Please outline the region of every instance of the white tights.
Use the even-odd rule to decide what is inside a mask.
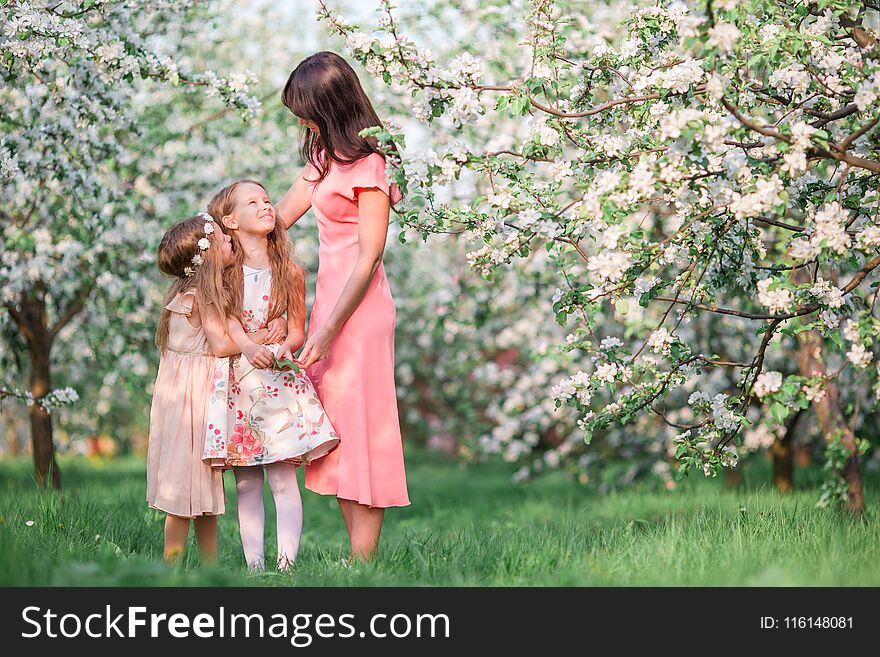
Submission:
[[[276,510],[278,557],[277,568],[285,568],[294,562],[299,548],[303,517],[301,497],[296,476],[296,465],[280,462],[263,466],[235,467],[234,471],[236,484],[238,518],[242,544],[248,569],[261,572],[265,568],[264,545],[263,469],[267,472]]]

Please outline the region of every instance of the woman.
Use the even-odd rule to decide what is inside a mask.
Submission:
[[[308,164],[277,206],[278,219],[289,229],[311,206],[317,218],[320,244],[316,296],[300,361],[308,370],[319,397],[342,442],[337,450],[305,469],[305,486],[318,493],[336,495],[350,537],[351,559],[368,559],[376,552],[386,507],[409,505],[393,375],[395,306],[382,263],[391,205],[400,199],[399,190],[385,182],[385,162],[374,140],[358,136],[361,130],[381,124],[353,69],[339,55],[321,51],[303,60],[292,72],[283,90],[283,102],[305,128],[300,156]]]

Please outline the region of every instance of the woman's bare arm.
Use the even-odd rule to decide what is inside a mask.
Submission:
[[[311,206],[311,191],[305,178],[313,179],[313,171],[310,165],[306,165],[288,190],[275,206],[277,219],[281,222],[285,229],[289,228],[300,219]]]
[[[358,203],[359,207],[358,232],[359,254],[354,268],[337,302],[326,323],[314,332],[307,341],[300,356],[300,360],[305,368],[326,357],[332,340],[361,302],[371,281],[382,260],[387,233],[390,208],[389,196],[380,190],[372,190],[360,192]]]

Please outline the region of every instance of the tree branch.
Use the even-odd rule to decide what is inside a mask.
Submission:
[[[26,339],[30,342],[34,340],[35,336],[31,329],[26,322],[22,314],[18,311],[15,308],[11,303],[7,303],[5,306],[19,329]]]
[[[760,134],[777,139],[789,144],[789,138],[780,132],[768,126],[762,126],[744,116],[727,98],[722,97],[721,102],[734,116],[742,125]]]
[[[80,289],[75,298],[68,306],[62,317],[56,322],[54,326],[49,329],[49,334],[50,340],[54,340],[56,336],[68,323],[76,315],[83,310],[86,301],[90,295],[93,289],[93,283],[87,283]]]
[[[874,119],[852,134],[839,144],[834,147],[838,151],[843,152],[847,150],[852,143],[865,134],[877,125],[880,120],[876,118]]]

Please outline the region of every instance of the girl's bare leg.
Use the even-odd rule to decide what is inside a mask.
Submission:
[[[172,563],[178,561],[183,555],[189,531],[190,523],[190,518],[179,517],[171,514],[167,514],[164,531],[164,557],[167,562]]]
[[[195,518],[193,523],[197,542],[203,563],[212,563],[216,562],[218,549],[217,542],[217,516],[213,515],[206,515]]]

